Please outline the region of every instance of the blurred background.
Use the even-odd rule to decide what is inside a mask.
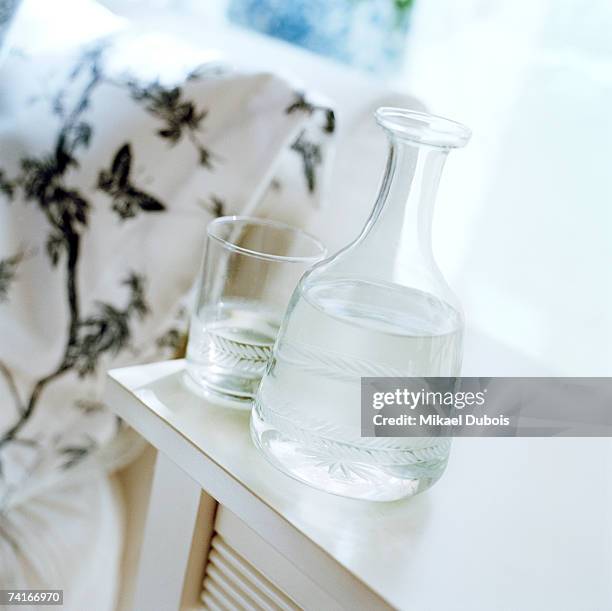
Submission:
[[[319,93],[337,108],[339,131],[335,176],[328,191],[326,209],[311,223],[335,250],[357,233],[373,204],[384,161],[384,142],[368,117],[378,98],[393,99],[392,92],[415,97],[414,104],[469,125],[475,133],[469,147],[451,157],[444,175],[435,215],[434,248],[440,266],[462,300],[468,320],[467,350],[464,373],[478,375],[610,375],[612,364],[612,293],[610,274],[612,259],[612,197],[609,144],[612,134],[612,4],[606,0],[517,0],[511,3],[498,0],[328,0],[297,1],[269,0],[105,0],[100,4],[76,0],[53,3],[31,0],[22,9],[46,15],[44,32],[21,33],[54,47],[96,31],[121,29],[128,22],[144,31],[143,62],[162,72],[179,60],[164,51],[164,36],[180,36],[181,43],[211,58],[222,57],[241,65],[278,72]],[[95,9],[97,13],[84,29],[58,17],[58,4],[72,16]],[[346,151],[361,150],[359,163]]]

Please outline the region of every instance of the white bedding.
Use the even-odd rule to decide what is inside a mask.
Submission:
[[[114,606],[121,541],[121,503],[109,473],[125,451],[109,456],[108,446],[122,427],[100,401],[107,368],[169,356],[187,323],[186,299],[199,267],[206,223],[217,215],[256,211],[259,207],[274,215],[274,206],[294,206],[298,220],[316,208],[332,130],[329,112],[274,75],[245,73],[209,64],[197,68],[201,55],[189,53],[179,41],[164,39],[165,66],[147,63],[147,49],[161,51],[152,37],[138,39],[127,29],[116,38],[54,54],[26,44],[11,54],[0,68],[0,404],[0,588],[27,587],[65,589],[66,611],[109,610]]]

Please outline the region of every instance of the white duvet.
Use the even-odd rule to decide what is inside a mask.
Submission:
[[[122,535],[122,509],[116,486],[107,474],[123,457],[109,454],[108,446],[122,426],[100,401],[108,367],[167,357],[173,352],[186,324],[187,296],[200,262],[206,223],[217,215],[253,212],[267,200],[306,212],[318,199],[327,143],[334,131],[330,112],[273,75],[243,73],[205,62],[166,39],[168,63],[158,78],[146,60],[146,46],[128,32],[53,55],[22,47],[11,53],[0,68],[0,402],[0,588],[64,588],[66,610],[104,610],[114,608]]]

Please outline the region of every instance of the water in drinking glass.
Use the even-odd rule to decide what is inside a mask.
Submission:
[[[213,394],[217,393],[238,401],[242,400],[250,402],[256,391],[271,355],[274,342],[279,329],[281,314],[257,302],[245,300],[232,300],[223,302],[204,308],[192,317],[187,358],[187,372],[199,387]]]

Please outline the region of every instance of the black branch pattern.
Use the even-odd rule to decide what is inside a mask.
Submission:
[[[15,190],[15,186],[14,182],[8,179],[4,171],[0,168],[0,191],[9,201],[13,198]]]
[[[324,117],[324,122],[322,126],[322,131],[328,134],[334,134],[336,127],[336,120],[334,110],[328,107],[311,103],[306,97],[304,93],[298,92],[295,99],[285,110],[286,114],[292,114],[296,112],[302,112],[310,116],[314,115],[316,113],[322,113]]]
[[[157,81],[144,86],[129,80],[127,84],[133,99],[143,103],[146,110],[162,122],[162,127],[156,132],[160,137],[166,139],[171,145],[175,145],[185,135],[197,150],[200,165],[212,170],[216,156],[201,142],[199,136],[203,122],[209,113],[207,109],[198,109],[192,101],[184,99],[180,86],[166,87]],[[195,72],[190,75],[192,79],[197,78]]]
[[[308,137],[304,129],[290,148],[301,157],[303,174],[310,193],[314,193],[317,186],[317,168],[323,163],[322,149],[321,145]],[[298,112],[302,112],[309,116],[319,114],[323,114],[323,122],[321,126],[321,131],[326,134],[330,135],[334,133],[336,129],[336,119],[333,109],[313,103],[307,99],[304,93],[297,93],[295,99],[285,110],[285,114],[292,114]]]
[[[122,350],[127,347],[131,338],[130,323],[133,316],[141,319],[150,311],[144,296],[144,278],[137,274],[131,273],[123,284],[129,287],[130,292],[128,302],[125,308],[121,309],[107,303],[101,302],[97,303],[97,312],[79,321],[76,339],[69,351],[68,356],[71,366],[80,377],[95,373],[99,361],[104,354],[116,355]]]
[[[317,176],[316,171],[318,166],[322,164],[323,160],[321,147],[318,143],[310,141],[306,136],[305,132],[302,132],[298,138],[290,148],[301,156],[303,172],[309,192],[312,193],[316,190],[317,182]]]
[[[199,165],[211,171],[222,160],[205,145],[202,136],[209,111],[186,98],[182,87],[167,87],[157,82],[142,84],[132,81],[117,81],[107,78],[103,70],[104,46],[97,46],[83,54],[68,77],[66,83],[51,100],[51,109],[60,124],[56,138],[46,154],[27,156],[21,159],[17,176],[11,177],[0,167],[0,196],[14,206],[18,195],[26,204],[35,206],[46,221],[47,231],[44,237],[44,253],[50,264],[64,279],[62,288],[68,311],[63,332],[65,340],[58,362],[28,389],[18,389],[15,376],[4,362],[0,362],[0,376],[14,404],[15,419],[0,437],[0,449],[11,442],[36,447],[39,441],[27,438],[24,429],[32,417],[47,386],[60,377],[70,373],[82,378],[95,374],[104,358],[116,355],[131,345],[135,323],[151,311],[146,299],[146,278],[131,271],[124,280],[125,297],[122,305],[100,301],[87,313],[82,312],[78,274],[83,238],[89,228],[92,204],[86,193],[70,183],[72,170],[78,169],[83,152],[87,150],[96,134],[87,116],[95,90],[102,82],[123,88],[145,111],[159,122],[155,134],[173,147],[185,138],[195,149]],[[109,196],[111,208],[122,221],[149,213],[164,213],[166,204],[137,185],[133,147],[126,141],[115,152],[109,166],[100,170],[94,188]],[[308,139],[304,131],[291,148],[300,155],[309,191],[315,191],[317,166],[323,161],[320,145]],[[336,127],[333,110],[310,103],[302,94],[284,111],[288,114],[302,112],[308,114],[323,113],[322,132],[332,134]],[[75,465],[95,449],[96,443],[91,437],[56,447],[66,469]],[[17,277],[23,257],[21,253],[0,259],[0,301],[6,300],[11,286]],[[158,347],[177,349],[183,338],[178,329],[172,329],[158,340]],[[226,202],[212,194],[202,205],[215,217],[226,213]],[[100,404],[82,401],[77,407],[85,413],[95,413]],[[198,70],[187,76],[191,80],[214,74],[214,70]]]
[[[0,191],[13,199],[17,189],[21,189],[25,201],[35,203],[47,221],[49,229],[46,241],[46,252],[53,267],[63,265],[65,273],[65,295],[69,312],[64,350],[59,362],[49,373],[35,382],[28,397],[22,401],[15,385],[13,376],[7,366],[0,362],[0,372],[8,385],[16,407],[16,420],[0,438],[0,448],[10,442],[21,443],[20,433],[31,418],[44,390],[53,381],[71,370],[81,377],[94,373],[103,355],[116,354],[127,346],[131,337],[131,321],[146,315],[149,310],[144,293],[144,278],[132,272],[124,282],[129,293],[127,304],[123,309],[108,303],[98,303],[96,312],[85,317],[81,315],[78,281],[78,268],[82,237],[88,226],[91,206],[85,195],[67,183],[68,169],[79,167],[78,153],[89,146],[94,129],[82,116],[89,107],[92,93],[103,80],[101,62],[103,49],[99,46],[84,55],[68,78],[68,86],[75,86],[78,80],[84,82],[71,107],[66,103],[67,89],[60,90],[53,100],[52,111],[60,120],[60,128],[52,152],[39,157],[27,157],[21,160],[21,174],[9,181],[3,171],[0,175]],[[136,189],[130,180],[131,152],[128,143],[117,152],[110,172],[100,174],[100,187],[112,196],[114,209],[121,215],[132,216],[135,207],[147,212],[161,211],[166,208],[153,197]],[[5,295],[9,284],[14,278],[20,258],[13,257],[2,261],[0,269],[0,295]],[[72,466],[93,448],[88,443],[77,451],[69,447],[63,453],[67,459],[65,466]]]
[[[63,460],[62,469],[68,469],[78,464],[97,448],[97,443],[91,436],[85,435],[81,444],[73,444],[62,446],[58,448],[58,453],[62,456]]]
[[[23,252],[19,252],[12,256],[0,259],[0,303],[7,301],[8,299],[10,287],[17,277],[17,270],[25,255]]]
[[[209,198],[207,201],[200,201],[200,205],[211,214],[214,218],[218,218],[225,215],[227,206],[226,202],[222,199],[213,194]]]

